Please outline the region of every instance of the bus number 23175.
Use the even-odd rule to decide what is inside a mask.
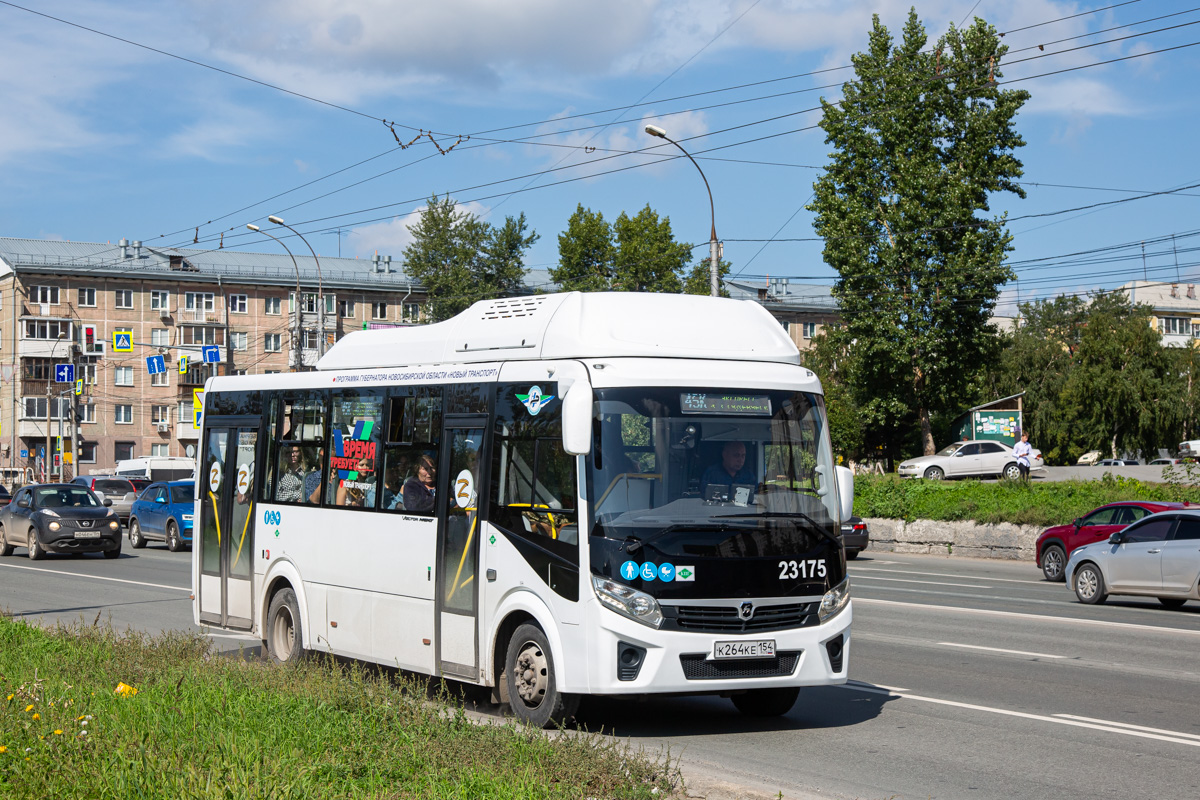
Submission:
[[[778,567],[782,570],[779,576],[780,580],[803,578],[824,578],[827,573],[825,560],[797,560],[779,561]]]

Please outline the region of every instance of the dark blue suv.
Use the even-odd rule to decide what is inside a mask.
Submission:
[[[194,481],[154,482],[144,489],[131,506],[128,527],[130,544],[134,548],[143,548],[149,540],[165,541],[169,550],[175,552],[192,545],[194,502]]]

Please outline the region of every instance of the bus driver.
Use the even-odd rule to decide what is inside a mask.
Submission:
[[[738,485],[749,486],[751,493],[757,481],[753,472],[745,466],[747,452],[745,444],[740,441],[729,441],[724,445],[720,463],[711,465],[705,472],[701,480],[701,496],[707,500],[715,494],[722,500],[727,501],[733,498],[733,487]]]

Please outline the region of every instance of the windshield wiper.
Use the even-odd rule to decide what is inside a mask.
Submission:
[[[802,512],[761,512],[763,513],[745,514],[721,515],[726,518],[759,518],[790,519],[798,523],[801,519],[810,527],[823,536],[836,543],[840,543],[838,536],[824,528],[811,518]]]

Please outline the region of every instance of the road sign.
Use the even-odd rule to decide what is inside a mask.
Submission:
[[[203,402],[204,390],[200,389],[193,389],[193,425],[194,429],[199,430],[201,426],[201,421],[203,409]]]
[[[146,358],[147,370],[150,375],[160,374],[166,372],[165,359],[163,355],[155,355]]]
[[[82,395],[83,387],[83,379],[76,379],[74,392],[76,396]]]
[[[55,383],[73,383],[75,379],[75,368],[73,364],[65,363],[58,363],[55,367]]]
[[[186,374],[188,370],[189,357],[185,355],[179,357],[179,374]]]
[[[205,345],[202,349],[203,363],[218,363],[221,361],[220,348],[214,345]]]
[[[113,344],[113,350],[116,352],[133,352],[132,333],[127,331],[117,331],[112,334]]]
[[[45,458],[45,447],[46,446],[42,445],[38,447],[38,458]]]
[[[21,449],[20,453],[20,457],[22,458],[26,458],[26,460],[29,456],[29,452],[28,449]]]

